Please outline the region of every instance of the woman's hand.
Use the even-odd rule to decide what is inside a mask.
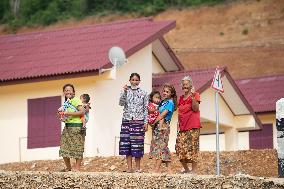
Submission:
[[[195,87],[193,85],[191,88],[191,93],[194,94],[195,92]]]
[[[191,88],[190,95],[192,99],[195,99],[195,89],[193,85]]]
[[[123,87],[124,92],[126,92],[128,90],[128,86],[125,84]]]

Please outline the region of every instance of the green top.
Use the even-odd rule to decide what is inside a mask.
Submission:
[[[68,117],[65,122],[66,123],[82,123],[81,118],[80,120],[80,116],[68,116]],[[73,105],[73,106],[77,108],[77,107],[81,105],[82,107],[82,102],[79,98],[75,97],[73,97],[73,98],[68,101]],[[69,107],[67,109],[68,112],[75,112],[75,110]]]

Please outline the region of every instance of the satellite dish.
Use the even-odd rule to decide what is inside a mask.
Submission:
[[[122,48],[121,48],[117,46],[114,46],[110,48],[108,53],[109,59],[112,64],[117,67],[119,67],[126,63],[127,61],[125,53]]]
[[[123,49],[117,46],[114,46],[110,48],[108,52],[108,56],[111,63],[112,65],[113,63],[113,67],[108,69],[99,69],[99,74],[101,74],[105,72],[106,71],[110,71],[110,73],[114,79],[116,76],[116,68],[121,66],[128,62],[128,60],[126,58],[125,51],[124,53]]]

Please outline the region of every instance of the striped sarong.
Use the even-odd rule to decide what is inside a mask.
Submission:
[[[122,122],[120,135],[119,148],[119,155],[124,155],[128,156],[137,157],[138,158],[143,156],[144,154],[144,137],[145,133],[144,128],[144,121],[142,120],[123,120]]]

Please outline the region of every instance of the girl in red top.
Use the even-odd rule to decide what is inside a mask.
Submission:
[[[176,152],[184,169],[183,173],[189,173],[190,171],[187,164],[192,162],[192,168],[191,172],[195,174],[197,167],[197,157],[199,149],[199,144],[200,126],[201,128],[200,119],[200,113],[199,109],[200,97],[199,93],[195,92],[192,82],[192,80],[188,75],[182,79],[182,89],[184,93],[180,98],[178,104],[178,133],[176,143]]]

